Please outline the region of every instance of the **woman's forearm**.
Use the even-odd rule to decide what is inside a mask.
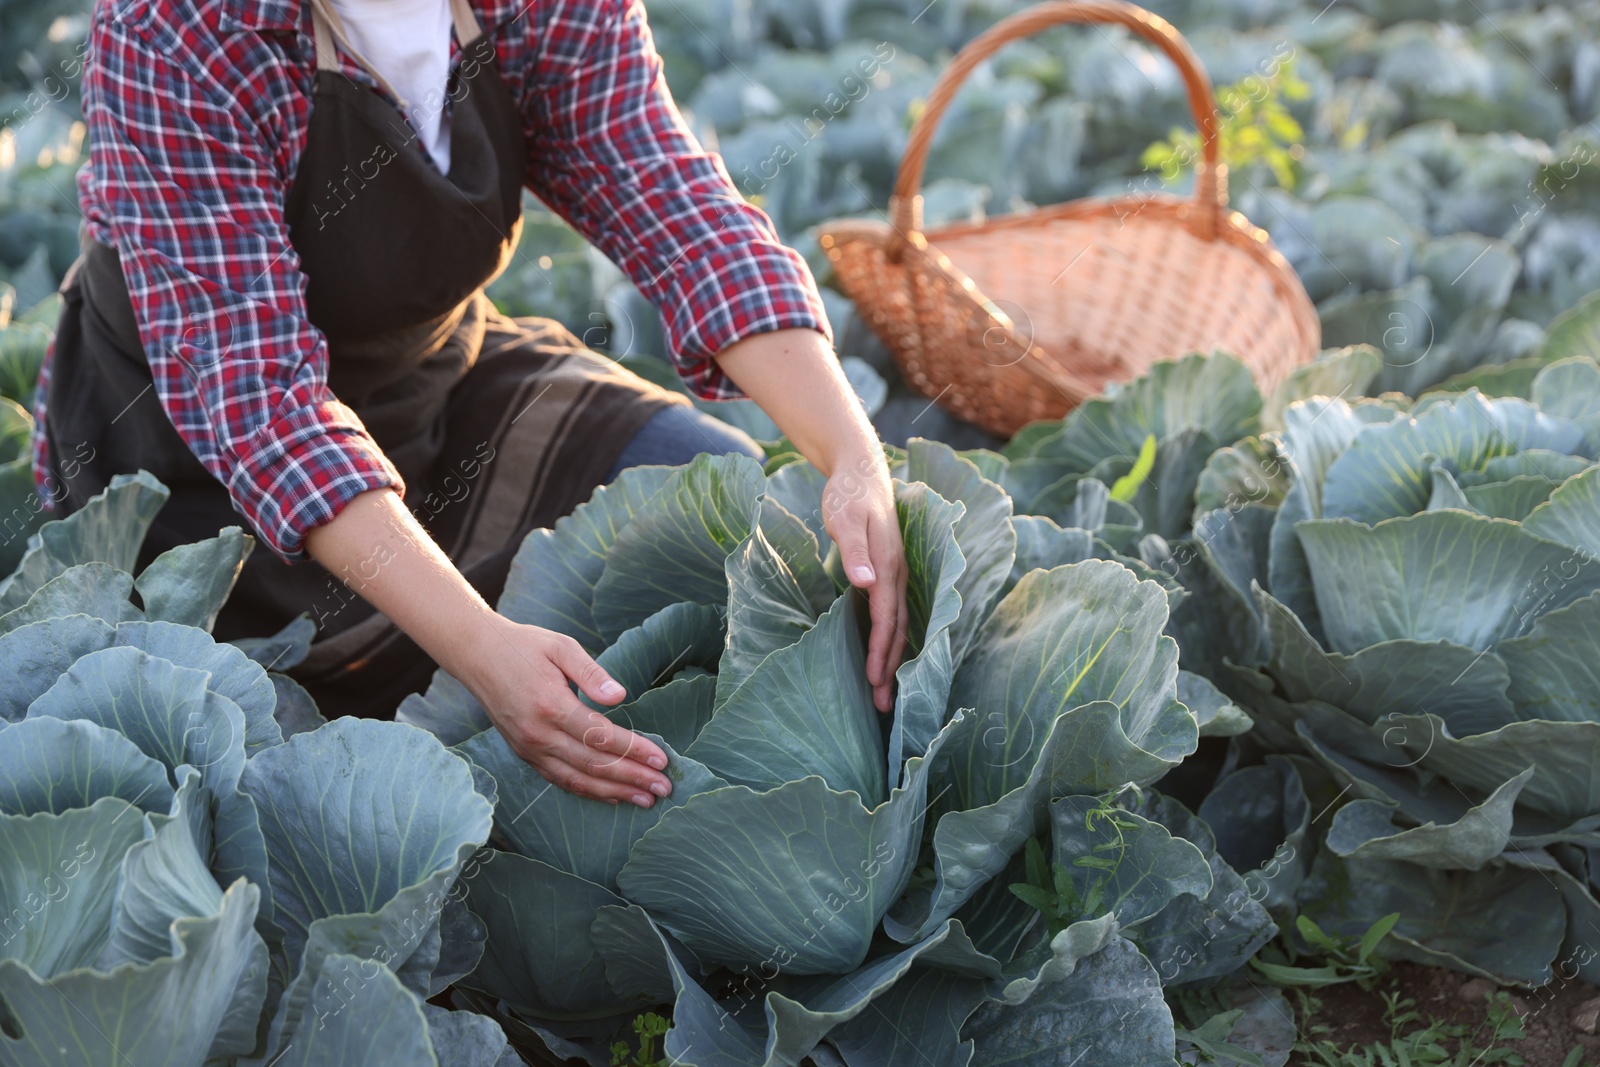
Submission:
[[[767,413],[801,454],[826,475],[832,475],[842,466],[883,463],[880,441],[824,336],[812,329],[788,329],[755,335],[734,343],[716,357],[728,377]]]
[[[384,614],[447,671],[464,679],[472,672],[468,654],[474,650],[474,643],[492,631],[497,615],[444,554],[391,489],[364,492],[349,501],[333,520],[308,532],[306,551],[320,564]]]
[[[549,781],[566,790],[596,799],[648,806],[671,791],[666,756],[658,745],[611,722],[606,716],[580,703],[570,689],[573,684],[598,704],[615,705],[627,696],[624,691],[571,637],[512,621],[494,612],[405,507],[396,492],[386,489],[364,492],[348,502],[333,520],[311,531],[306,540],[309,554],[383,613],[478,699],[511,748]]]

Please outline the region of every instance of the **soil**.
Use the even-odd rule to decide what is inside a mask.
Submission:
[[[1526,1038],[1496,1044],[1521,1056],[1525,1067],[1562,1067],[1574,1046],[1584,1047],[1583,1067],[1600,1064],[1600,988],[1578,981],[1558,980],[1534,991],[1507,988],[1513,1008],[1521,1017]],[[1485,1019],[1490,994],[1501,988],[1486,980],[1443,969],[1403,963],[1394,966],[1390,976],[1404,995],[1416,1001],[1415,1010],[1423,1015],[1476,1028]],[[1343,1048],[1390,1040],[1390,1029],[1384,1020],[1384,1004],[1377,992],[1366,993],[1352,984],[1326,988],[1317,993],[1322,1007],[1309,1022],[1329,1027],[1321,1037]],[[1296,1054],[1289,1059],[1289,1067],[1321,1067],[1318,1061]],[[1487,1027],[1476,1044],[1481,1050],[1486,1043]],[[1308,1020],[1296,1019],[1303,1032]]]

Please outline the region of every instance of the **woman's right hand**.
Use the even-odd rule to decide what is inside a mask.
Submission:
[[[657,744],[608,720],[606,716],[582,704],[569,688],[569,681],[599,705],[614,706],[628,695],[571,637],[493,615],[483,621],[490,633],[474,645],[481,651],[461,680],[474,692],[513,751],[552,784],[574,794],[613,803],[626,802],[646,808],[671,792],[666,755]]]
[[[553,785],[585,797],[646,807],[671,792],[666,755],[658,745],[617,725],[580,702],[568,686],[573,683],[598,704],[612,707],[628,695],[573,639],[551,631],[517,623],[495,613],[424,530],[391,488],[358,493],[333,519],[306,534],[306,548],[329,572],[360,577],[354,588],[412,638],[433,660],[462,682],[477,697],[514,752]]]

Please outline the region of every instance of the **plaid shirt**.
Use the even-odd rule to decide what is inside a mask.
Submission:
[[[353,411],[328,391],[326,341],[306,317],[303,278],[282,211],[306,139],[315,63],[309,3],[304,0],[100,0],[93,16],[83,100],[92,151],[79,176],[79,197],[91,236],[118,249],[158,396],[176,429],[268,545],[284,559],[303,559],[303,536],[368,488],[405,486]],[[783,328],[808,327],[830,335],[825,313],[805,260],[779,242],[767,216],[740,199],[719,157],[704,150],[685,126],[667,89],[640,0],[471,0],[480,24],[495,42],[501,74],[522,111],[529,154],[525,185],[625,270],[663,315],[674,361],[691,388],[708,399],[739,396],[711,357],[739,338]],[[42,439],[48,363],[41,377],[33,464],[41,489],[49,475]],[[342,56],[347,76],[381,91],[367,74]]]

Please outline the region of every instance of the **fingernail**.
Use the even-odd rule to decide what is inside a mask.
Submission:
[[[665,797],[669,795],[671,791],[671,787],[669,783],[663,782],[654,782],[649,787],[652,793],[659,797]]]
[[[651,807],[653,803],[653,799],[648,794],[639,793],[632,796],[632,802],[636,805],[642,808],[647,808]]]
[[[625,690],[620,684],[613,680],[608,680],[599,687],[600,696],[604,699],[611,700],[620,698],[625,695]]]
[[[666,757],[659,755],[648,757],[646,763],[652,768],[658,770],[664,770],[667,765]]]
[[[867,565],[860,565],[850,568],[850,576],[853,580],[865,582],[870,582],[874,580],[875,574],[873,568]]]

